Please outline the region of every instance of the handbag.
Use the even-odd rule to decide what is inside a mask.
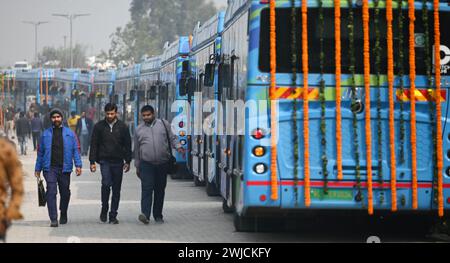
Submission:
[[[45,207],[46,205],[46,192],[44,187],[43,180],[39,179],[37,179],[38,181],[38,199],[39,207]]]
[[[173,156],[172,151],[171,141],[170,139],[168,130],[163,120],[161,120],[164,127],[165,127],[166,135],[168,143],[168,148],[170,155],[170,157],[168,165],[168,174],[176,174],[177,172],[177,165],[176,158]]]

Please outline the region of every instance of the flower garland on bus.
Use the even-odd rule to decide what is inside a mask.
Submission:
[[[349,69],[351,76],[351,102],[352,114],[353,142],[353,146],[355,154],[355,160],[356,186],[358,191],[356,197],[356,201],[362,201],[361,180],[361,174],[359,145],[358,130],[358,126],[357,113],[355,108],[357,105],[357,95],[355,77],[356,73],[355,66],[356,62],[354,46],[354,15],[352,6],[354,1],[350,0],[347,0],[349,9],[348,17],[348,21],[349,49],[349,55],[350,65]]]
[[[310,181],[310,168],[309,155],[310,157],[309,148],[309,100],[308,96],[309,94],[308,77],[309,73],[308,56],[308,25],[307,18],[308,14],[307,5],[307,1],[302,1],[302,57],[303,77],[304,81],[303,88],[303,103],[304,121],[303,125],[304,129],[304,174],[305,186],[304,190],[305,196],[305,206],[309,208],[311,204]]]
[[[393,28],[392,24],[393,20],[393,15],[392,0],[387,0],[386,3],[387,36],[387,46],[388,74],[389,102],[389,122],[390,160],[391,186],[391,210],[396,213],[397,209],[397,194],[396,161],[395,138],[395,122],[394,85],[394,65],[393,42]]]
[[[436,117],[437,121],[436,127],[437,135],[436,133],[437,143],[437,159],[438,181],[438,212],[440,217],[443,218],[444,216],[443,184],[443,174],[442,172],[443,168],[442,129],[442,123],[441,121],[442,113],[441,96],[440,98],[441,90],[441,80],[440,57],[440,33],[439,0],[434,0],[433,4],[434,10],[434,17],[435,51],[435,55],[436,59],[435,64],[435,70],[436,92],[437,93],[436,100]]]
[[[400,82],[399,94],[404,94],[404,45],[403,26],[404,18],[402,6],[403,4],[403,0],[397,0],[398,8],[398,45],[398,52],[399,60],[397,65],[398,69],[398,75]],[[405,159],[405,150],[406,131],[404,113],[405,106],[403,100],[400,100],[400,139],[399,164],[404,164],[406,160]]]
[[[325,81],[323,77],[324,73],[324,62],[325,58],[324,45],[324,23],[323,2],[322,0],[318,0],[319,14],[319,23],[320,49],[320,83],[319,94],[321,109],[321,115],[320,126],[322,157],[321,155],[322,167],[322,172],[324,180],[324,185],[323,190],[325,195],[328,194],[328,178],[329,174],[327,169],[328,161],[327,153],[326,124],[326,114],[325,85]]]
[[[372,165],[371,163],[372,153],[371,118],[371,104],[370,81],[370,57],[369,22],[369,7],[368,0],[363,0],[363,21],[364,43],[363,52],[364,50],[364,74],[365,96],[365,104],[366,108],[365,115],[365,123],[366,151],[367,173],[367,180],[368,202],[368,211],[369,215],[373,215],[373,200],[372,177]]]
[[[413,210],[418,210],[418,201],[417,190],[418,184],[417,179],[417,153],[416,120],[416,102],[414,94],[415,94],[416,88],[415,82],[416,78],[415,49],[415,24],[415,13],[414,0],[408,0],[408,6],[409,28],[409,53],[410,75],[410,92],[411,96],[410,103],[411,107],[410,126],[411,136],[410,141],[411,145],[412,173],[412,204]]]
[[[383,145],[382,141],[383,137],[382,127],[381,112],[382,105],[381,96],[381,51],[382,53],[381,44],[381,37],[379,15],[380,15],[379,0],[375,0],[374,3],[375,10],[374,11],[375,42],[375,46],[374,50],[375,56],[375,65],[376,81],[377,91],[376,95],[377,101],[377,147],[378,169],[378,181],[382,189],[383,187],[384,180],[383,177]],[[380,203],[384,203],[384,196],[381,196]],[[384,193],[381,191],[381,195]]]
[[[270,87],[269,94],[270,92],[271,114],[271,200],[278,200],[277,158],[277,104],[275,99],[273,95],[276,90],[276,63],[277,65],[276,56],[276,9],[275,0],[270,0]]]
[[[343,180],[342,159],[342,122],[341,99],[341,17],[340,0],[334,0],[335,12],[335,61],[336,73],[335,71],[336,78],[335,83],[336,81],[336,129],[337,159],[336,157],[337,166],[338,180]]]
[[[429,25],[428,11],[427,4],[427,0],[422,0],[422,19],[423,25],[425,29],[424,35],[425,57],[425,61],[427,77],[428,95],[433,99],[435,90],[433,88],[432,69],[431,54]],[[437,145],[436,131],[435,122],[436,124],[435,115],[435,111],[434,100],[429,100],[429,110],[430,122],[433,144],[432,156],[433,186],[433,201],[436,205],[438,201],[438,191],[437,168],[437,151],[436,153]]]
[[[291,48],[292,57],[291,55],[292,63],[292,79],[293,87],[292,91],[295,95],[297,88],[297,28],[297,15],[295,5],[295,0],[291,0],[291,22],[292,28],[291,35],[292,39]],[[294,158],[294,191],[295,205],[298,205],[298,169],[299,153],[298,155],[299,147],[298,133],[297,118],[297,109],[298,111],[297,102],[297,97],[295,96],[293,103],[293,111],[292,116],[293,124]]]

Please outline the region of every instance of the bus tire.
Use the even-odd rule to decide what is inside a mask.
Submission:
[[[234,222],[235,230],[238,232],[257,232],[257,226],[255,221],[256,221],[254,217],[251,217],[239,215],[236,212],[234,215]]]
[[[209,182],[209,181],[206,177],[206,191],[207,195],[212,197],[213,196],[219,196],[220,194],[220,192],[217,187],[214,183]]]
[[[224,197],[223,200],[222,206],[224,213],[229,214],[234,212],[236,210],[232,207],[228,206],[227,200]]]

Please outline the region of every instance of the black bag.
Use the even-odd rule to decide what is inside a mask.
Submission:
[[[43,180],[39,179],[38,180],[38,193],[39,207],[45,207],[46,205],[46,192],[44,187]]]
[[[171,141],[170,139],[168,130],[163,120],[161,120],[166,131],[166,136],[168,141],[168,145],[170,156],[169,162],[168,165],[168,174],[172,174],[172,175],[177,173],[177,165],[176,158],[173,156],[172,151]]]

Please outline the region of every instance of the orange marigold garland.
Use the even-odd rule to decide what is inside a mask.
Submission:
[[[410,94],[412,94],[410,99],[411,105],[411,136],[412,170],[412,186],[413,210],[418,210],[418,202],[417,189],[418,185],[417,178],[417,151],[416,122],[416,103],[414,94],[416,90],[415,82],[416,78],[415,51],[415,33],[414,35],[415,27],[414,23],[415,21],[415,13],[414,0],[408,0],[409,22],[409,53],[410,75]]]
[[[391,185],[391,210],[395,213],[397,210],[397,199],[396,164],[395,141],[395,124],[394,115],[395,111],[394,104],[394,65],[393,42],[393,28],[392,30],[393,15],[392,0],[387,0],[386,3],[387,34],[387,49],[388,71],[388,78],[389,100],[389,124],[390,158],[390,163]]]
[[[436,129],[437,135],[437,160],[438,182],[438,212],[440,217],[444,216],[443,184],[443,168],[442,129],[441,116],[442,118],[441,95],[441,79],[440,56],[440,32],[439,9],[439,0],[434,0],[433,4],[434,8],[434,17],[435,51],[435,68],[436,90],[436,105],[437,125]]]
[[[341,17],[340,0],[334,0],[335,12],[335,53],[336,75],[336,132],[337,154],[337,158],[336,160],[337,164],[338,180],[343,180],[342,159],[342,122],[341,99]]]
[[[276,101],[273,96],[276,90],[276,25],[276,7],[275,0],[270,0],[270,74],[271,80],[269,94],[270,92],[271,110],[271,200],[278,200],[278,187],[277,164],[277,105]]]
[[[304,162],[305,196],[305,204],[307,208],[311,205],[310,180],[310,174],[309,151],[309,102],[308,97],[309,93],[308,80],[309,69],[308,64],[308,46],[307,15],[307,1],[303,0],[302,3],[302,56],[303,76],[304,80],[303,91],[304,89],[303,95],[304,103],[303,101],[304,123]]]

